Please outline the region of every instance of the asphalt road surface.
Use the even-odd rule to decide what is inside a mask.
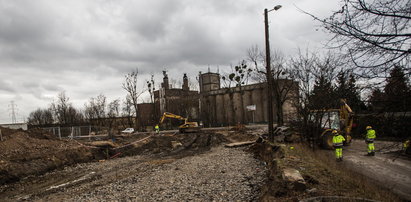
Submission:
[[[367,146],[363,140],[353,140],[352,144],[348,147],[344,147],[344,164],[348,165],[358,172],[377,181],[381,185],[391,190],[402,197],[407,200],[411,200],[411,159],[398,152],[401,148],[401,142],[390,142],[376,141],[375,146],[376,152],[375,156],[366,156],[367,150]]]

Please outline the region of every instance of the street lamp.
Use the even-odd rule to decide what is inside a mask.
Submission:
[[[281,8],[283,6],[279,5],[278,5],[273,8],[273,9],[269,10],[265,9],[264,11],[265,25],[265,35],[266,55],[266,69],[267,75],[266,73],[267,82],[267,86],[268,106],[267,104],[268,110],[268,133],[269,141],[273,142],[274,140],[273,127],[273,108],[272,85],[273,81],[272,81],[270,51],[269,37],[268,18],[268,12],[275,10],[273,11],[275,11]]]

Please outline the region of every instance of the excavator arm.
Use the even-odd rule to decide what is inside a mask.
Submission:
[[[197,122],[189,122],[188,119],[179,115],[176,115],[168,112],[164,112],[160,120],[159,125],[163,123],[166,118],[171,118],[181,120],[185,122],[181,125],[179,127],[180,132],[198,132],[200,129]]]
[[[341,120],[345,123],[342,124],[344,124],[342,129],[343,129],[347,138],[347,143],[350,143],[351,139],[351,133],[353,124],[354,114],[354,113],[351,108],[346,102],[345,99],[341,99],[340,119]]]
[[[160,120],[159,124],[162,124],[164,122],[165,118],[171,118],[181,120],[185,120],[183,121],[187,122],[187,118],[181,117],[183,116],[173,114],[168,112],[164,112]]]

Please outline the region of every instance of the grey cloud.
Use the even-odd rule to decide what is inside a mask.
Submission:
[[[12,94],[28,103],[22,106],[22,112],[29,112],[34,108],[47,106],[51,97],[64,90],[75,102],[80,102],[100,93],[106,94],[110,98],[124,97],[125,93],[120,87],[125,74],[139,68],[141,84],[153,74],[155,74],[157,84],[161,83],[161,70],[168,70],[173,79],[180,80],[184,71],[194,81],[199,71],[206,71],[209,65],[213,71],[218,67],[223,71],[244,58],[248,47],[258,43],[262,48],[264,43],[263,20],[263,9],[271,7],[278,3],[285,6],[277,13],[270,15],[272,29],[271,40],[276,49],[292,52],[298,44],[308,41],[318,42],[323,36],[310,31],[312,21],[302,17],[297,18],[292,3],[301,4],[303,8],[315,7],[310,0],[279,0],[274,3],[268,0],[258,1],[236,0],[210,0],[206,1],[176,0],[139,1],[129,0],[104,0],[100,1],[86,0],[59,1],[49,0],[24,0],[0,1],[0,88],[0,102]],[[327,8],[337,0],[321,0],[327,3]]]
[[[37,41],[44,40],[47,36],[48,31],[47,27],[49,26],[47,20],[50,17],[45,15],[48,12],[43,12],[43,8],[41,6],[41,2],[27,1],[23,4],[18,4],[18,1],[3,1],[0,5],[0,40],[4,43],[9,43],[15,45],[23,45],[26,43],[30,43],[33,41]]]
[[[16,92],[15,88],[13,87],[11,83],[6,81],[0,80],[0,91],[9,92],[7,93],[12,93]]]

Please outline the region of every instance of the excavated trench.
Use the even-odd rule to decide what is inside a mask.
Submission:
[[[175,157],[183,157],[191,155],[195,155],[208,150],[212,147],[227,141],[224,136],[218,133],[175,134],[169,134],[142,136],[137,135],[118,138],[115,142],[115,147],[103,146],[99,147],[93,146],[89,146],[87,141],[65,140],[59,140],[46,132],[39,129],[29,130],[27,132],[2,128],[3,141],[0,141],[0,185],[16,182],[28,176],[39,175],[74,164],[97,161],[136,155],[152,155],[158,157],[174,156]],[[137,141],[143,139],[145,141]]]

